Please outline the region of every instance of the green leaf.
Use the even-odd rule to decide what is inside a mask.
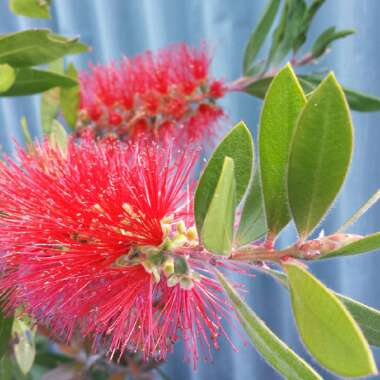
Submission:
[[[63,126],[56,120],[54,120],[52,124],[50,133],[49,134],[49,141],[52,146],[57,147],[64,153],[66,153],[67,149],[68,136]]]
[[[368,342],[372,345],[380,347],[380,311],[377,310],[346,296],[334,292],[335,295],[340,299],[359,325]],[[269,274],[278,281],[286,288],[288,289],[288,282],[286,274],[277,270],[269,269],[265,269],[265,273]]]
[[[257,169],[250,186],[247,196],[245,200],[236,237],[236,240],[239,246],[245,245],[258,239],[265,235],[267,230],[266,225],[266,220],[261,188],[259,171]]]
[[[13,321],[13,317],[6,317],[4,313],[0,310],[0,360],[4,356],[8,349],[11,336]]]
[[[289,3],[287,0],[284,5],[283,9],[278,25],[273,33],[272,37],[272,41],[265,68],[263,71],[264,73],[272,64],[276,65],[278,59],[275,58],[278,53],[281,44],[284,38],[286,31],[288,19],[289,9]]]
[[[280,0],[270,0],[265,9],[260,19],[250,37],[248,41],[247,45],[245,49],[243,65],[243,71],[246,76],[249,69],[254,61],[266,38],[270,30],[277,13],[280,4]]]
[[[87,46],[79,42],[77,38],[66,38],[53,34],[48,29],[36,29],[32,30],[27,30],[15,33],[7,34],[3,34],[0,38],[0,63],[7,63],[14,67],[25,67],[49,63],[62,57],[69,54],[76,54],[84,52],[88,50]]]
[[[320,7],[324,4],[325,0],[314,0],[308,8],[304,15],[304,17],[301,24],[299,33],[293,43],[293,49],[294,53],[298,51],[301,46],[306,42],[307,36],[311,23],[314,18]]]
[[[11,11],[17,15],[25,16],[35,18],[43,18],[48,19],[50,18],[49,9],[50,4],[50,0],[9,0],[9,6]]]
[[[201,176],[195,194],[195,200],[194,211],[196,224],[199,236],[201,236],[202,227],[216,187],[220,176],[225,157],[231,157],[234,161],[234,166],[236,189],[236,205],[240,202],[249,184],[253,167],[253,142],[251,134],[244,123],[240,122],[231,129],[214,151]]]
[[[63,115],[68,125],[73,129],[75,128],[78,113],[79,105],[79,88],[80,90],[79,84],[69,88],[62,88],[60,94],[60,104],[62,109]],[[65,73],[69,77],[77,81],[77,72],[75,68],[74,64],[70,63]]]
[[[366,236],[361,239],[354,242],[346,245],[338,249],[322,255],[318,259],[325,259],[343,256],[355,255],[369,252],[374,251],[380,249],[380,232],[379,232]]]
[[[234,224],[235,208],[236,204],[235,195],[234,160],[226,156],[223,165],[222,170],[203,224],[202,233],[202,241],[206,249],[220,255],[229,256],[232,248]]]
[[[31,329],[27,323],[20,319],[15,319],[13,326],[13,334],[16,341],[14,345],[14,352],[17,363],[23,374],[25,375],[29,372],[33,365],[35,356],[36,355],[35,342],[36,327]]]
[[[304,344],[319,363],[336,374],[347,377],[356,377],[372,375],[377,373],[376,365],[371,351],[363,334],[353,318],[336,296],[306,270],[297,264],[288,262],[284,266],[288,274],[293,309],[298,328]]]
[[[308,101],[299,118],[292,142],[289,160],[288,173],[288,192],[290,208],[299,234],[302,239],[306,238],[309,234],[319,223],[333,202],[344,181],[350,163],[353,143],[353,131],[348,106],[343,92],[334,75],[330,74],[318,87],[312,94]]]
[[[290,65],[286,65],[276,76],[270,85],[263,106],[260,121],[259,146],[260,169],[264,202],[268,229],[271,234],[275,236],[287,225],[291,218],[288,208],[286,181],[286,174],[291,138],[296,125],[296,121],[306,101],[305,96],[293,71]]]
[[[16,80],[10,89],[4,93],[0,93],[0,97],[11,96],[22,96],[40,93],[55,87],[71,87],[77,85],[76,81],[66,76],[42,70],[24,68],[16,70]]]
[[[53,121],[57,116],[59,108],[60,100],[60,88],[56,87],[47,91],[41,96],[40,103],[40,114],[41,124],[42,130],[45,135],[49,135],[51,130]],[[49,71],[59,75],[62,75],[64,71],[64,62],[63,58],[61,58],[55,61],[54,61],[49,64]],[[68,88],[75,87],[73,86]]]
[[[25,116],[24,115],[21,119],[21,126],[24,140],[27,146],[33,144],[33,140],[30,133],[27,123],[27,120]]]
[[[13,84],[15,80],[16,76],[15,71],[10,65],[6,64],[0,64],[0,93],[7,91]]]
[[[330,27],[323,32],[317,39],[314,43],[312,47],[311,52],[314,58],[317,58],[324,54],[332,42],[338,39],[340,39],[355,33],[355,30],[348,30],[336,31],[336,27]]]
[[[299,34],[301,29],[304,16],[307,9],[306,2],[303,0],[286,0],[282,17],[279,25],[273,36],[273,40],[268,59],[268,66],[272,65],[276,66],[283,61],[290,51],[296,38]]]
[[[308,380],[317,379],[322,380],[321,376],[282,341],[279,339],[241,298],[233,287],[221,273],[217,272],[218,278],[230,300],[234,306],[237,315],[243,327],[251,339],[254,346],[267,362],[281,374],[285,378],[291,380]]]

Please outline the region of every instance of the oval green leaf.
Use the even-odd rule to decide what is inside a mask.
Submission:
[[[310,366],[273,333],[266,325],[242,299],[233,287],[221,273],[217,272],[218,278],[225,291],[234,307],[236,313],[243,327],[251,339],[254,346],[267,362],[281,374],[284,378],[292,380],[322,380],[322,377],[316,373],[314,369]]]
[[[236,202],[239,203],[247,189],[253,168],[253,140],[250,132],[244,123],[241,122],[234,126],[231,130],[225,137],[214,151],[203,172],[199,181],[195,194],[195,199],[194,210],[196,225],[200,237],[205,217],[214,194],[221,172],[225,157],[229,157],[233,159],[234,163],[234,168],[236,188]]]
[[[356,377],[367,376],[378,373],[372,353],[364,336],[354,319],[336,296],[310,273],[302,267],[294,263],[285,263],[284,266],[288,274],[293,311],[303,342],[310,352],[320,364],[336,374],[347,377]]]
[[[266,225],[266,221],[260,181],[260,176],[257,169],[250,186],[244,204],[236,237],[236,243],[240,246],[250,243],[264,236],[267,230]]]
[[[288,193],[290,208],[299,234],[302,239],[306,238],[309,234],[319,223],[333,202],[343,183],[348,170],[351,159],[353,140],[353,130],[348,106],[343,92],[334,75],[330,74],[313,92],[299,118],[294,136],[292,141],[288,169]]]
[[[380,311],[366,305],[346,296],[333,292],[345,306],[358,324],[367,340],[369,344],[380,347]],[[289,289],[288,283],[288,279],[286,274],[277,270],[269,269],[265,269],[265,272],[274,278],[287,289]]]
[[[0,64],[0,93],[7,91],[13,84],[15,80],[16,76],[15,71],[10,65],[6,64]]]
[[[260,169],[265,210],[269,233],[275,236],[287,225],[291,218],[287,198],[286,173],[289,155],[289,150],[292,136],[296,125],[296,121],[300,113],[306,102],[305,96],[295,74],[290,65],[286,65],[277,75],[271,83],[264,101],[260,122],[259,145]]]
[[[223,166],[216,188],[203,224],[202,235],[201,234],[202,241],[206,249],[220,255],[229,256],[232,248],[236,200],[235,196],[234,160],[226,156]]]

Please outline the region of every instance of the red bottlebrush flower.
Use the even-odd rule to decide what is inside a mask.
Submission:
[[[154,139],[165,140],[168,135],[189,142],[203,139],[217,134],[216,127],[224,114],[222,108],[215,103],[217,99],[224,96],[226,89],[222,81],[211,79],[209,72],[210,57],[204,45],[199,49],[191,48],[183,43],[169,48],[158,51],[155,55],[148,51],[131,58],[123,58],[119,64],[92,66],[90,72],[81,72],[80,77],[80,109],[79,128],[90,126],[94,128],[97,136],[102,136],[111,132],[117,134],[119,138],[123,140],[136,136],[135,130],[143,121],[148,127],[145,132],[151,135]],[[199,115],[199,111],[203,106],[213,108],[213,113]],[[169,123],[171,127],[169,133],[167,127]]]
[[[189,152],[171,154],[171,146],[148,145],[144,139],[126,145],[118,141],[96,143],[92,138],[83,138],[79,144],[71,139],[66,155],[46,144],[34,147],[33,154],[19,148],[19,164],[8,159],[6,163],[0,163],[0,244],[1,248],[0,265],[2,272],[0,287],[8,296],[7,307],[13,309],[22,306],[39,323],[49,325],[54,332],[68,339],[77,332],[82,336],[93,337],[94,348],[107,347],[110,356],[120,356],[127,350],[139,350],[147,357],[164,359],[180,336],[185,341],[186,351],[185,358],[196,363],[201,354],[207,359],[210,355],[211,341],[216,347],[218,335],[226,335],[220,318],[233,319],[232,308],[228,303],[206,260],[196,258],[196,233],[191,224],[191,188],[189,178],[196,154]]]

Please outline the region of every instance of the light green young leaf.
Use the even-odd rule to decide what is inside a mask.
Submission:
[[[7,91],[0,93],[0,97],[17,96],[22,96],[40,93],[55,87],[71,87],[77,85],[78,82],[66,76],[46,71],[26,68],[16,69],[16,79],[12,86]]]
[[[216,187],[220,176],[225,157],[231,157],[234,161],[234,166],[236,189],[236,202],[239,203],[243,196],[249,184],[253,167],[253,142],[251,134],[244,123],[240,122],[231,129],[214,151],[205,168],[198,183],[195,195],[194,215],[199,236],[201,236],[202,227]]]
[[[292,141],[288,169],[288,194],[290,207],[300,238],[305,239],[321,220],[333,202],[345,179],[351,159],[353,140],[353,132],[349,110],[344,94],[334,75],[330,74],[311,95],[297,122],[297,126]]]
[[[244,204],[236,237],[237,244],[240,246],[250,243],[264,236],[267,230],[266,225],[266,220],[261,188],[259,171],[256,168],[256,172],[251,182]]]
[[[248,75],[249,70],[265,40],[270,30],[277,13],[280,4],[280,0],[270,0],[265,9],[256,27],[252,33],[248,41],[245,51],[243,65],[243,69],[244,75]]]
[[[259,146],[260,170],[267,225],[270,234],[274,237],[287,225],[291,218],[288,207],[286,180],[286,173],[291,139],[296,125],[296,121],[302,109],[306,102],[306,98],[290,65],[286,65],[277,75],[271,83],[264,101],[260,121]]]
[[[35,340],[36,328],[31,328],[27,323],[20,319],[15,319],[12,332],[16,342],[14,345],[14,352],[17,363],[23,374],[25,375],[29,372],[33,365],[36,353]]]
[[[21,119],[21,125],[23,137],[26,144],[27,145],[31,145],[33,142],[28,126],[26,117],[24,115]]]
[[[341,294],[333,292],[345,306],[354,318],[358,324],[366,338],[369,344],[380,347],[380,311],[366,305]],[[268,274],[274,278],[281,283],[284,287],[288,289],[288,282],[287,275],[281,271],[270,269],[266,269],[264,272]]]
[[[11,11],[17,15],[25,16],[35,18],[40,18],[49,19],[50,17],[49,8],[50,4],[50,0],[9,0],[9,6]]]
[[[63,153],[66,153],[67,149],[68,136],[67,133],[64,128],[57,120],[53,120],[53,121],[49,135],[49,141],[52,146],[60,148]]]
[[[15,80],[16,76],[15,71],[10,65],[6,64],[0,64],[0,93],[2,93],[8,90],[13,84]]]
[[[332,42],[338,39],[340,39],[355,33],[355,30],[348,30],[336,31],[336,27],[330,27],[323,32],[317,39],[314,43],[312,47],[311,52],[314,58],[317,58],[324,54]]]
[[[62,88],[60,92],[60,104],[62,109],[63,115],[68,125],[74,130],[78,114],[79,102],[79,83],[78,85],[66,88]],[[69,77],[77,81],[77,72],[75,68],[74,64],[70,63],[65,73]]]
[[[47,91],[41,96],[40,103],[40,112],[41,124],[42,130],[45,135],[49,135],[51,130],[53,121],[57,116],[59,107],[60,99],[60,88],[56,87]],[[64,62],[63,57],[57,60],[50,63],[48,67],[50,72],[60,75],[62,75],[64,71]]]
[[[219,255],[229,256],[232,248],[236,200],[235,199],[235,188],[234,165],[233,159],[226,157],[223,164],[222,170],[204,221],[201,238],[205,248]]]
[[[7,63],[14,67],[26,67],[49,63],[66,55],[82,53],[88,50],[87,46],[79,42],[77,38],[67,38],[53,34],[48,29],[34,29],[8,34],[3,34],[0,38],[0,63]]]
[[[320,375],[282,341],[278,338],[241,298],[233,287],[221,273],[217,272],[218,278],[226,293],[234,306],[237,315],[243,327],[251,339],[254,346],[267,362],[281,374],[285,378],[291,380],[323,380]]]
[[[305,269],[297,264],[288,262],[283,265],[288,275],[293,310],[300,334],[305,345],[317,361],[323,366],[340,376],[351,377],[369,376],[378,373],[372,353],[362,332],[351,315],[335,295]]]

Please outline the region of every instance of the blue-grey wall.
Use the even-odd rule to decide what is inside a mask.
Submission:
[[[49,27],[64,35],[80,35],[82,40],[92,46],[92,52],[72,59],[83,69],[89,61],[104,62],[148,49],[156,49],[181,40],[195,45],[204,39],[216,52],[213,67],[215,75],[230,80],[239,77],[244,44],[265,5],[264,0],[54,0],[53,21],[42,21],[13,16],[7,9],[7,0],[0,0],[0,34],[33,27]],[[357,35],[336,43],[334,50],[323,62],[319,68],[328,66],[334,70],[339,80],[345,85],[380,95],[380,35],[379,30],[380,0],[328,0],[312,26],[311,39],[328,26],[335,24],[341,28],[357,28]],[[333,231],[380,186],[379,144],[380,140],[380,113],[368,114],[354,113],[353,117],[356,130],[356,145],[353,163],[346,185],[324,226],[327,232]],[[272,380],[281,378],[265,364],[250,345],[246,347],[235,338],[241,353],[234,353],[227,344],[223,344],[220,351],[215,353],[214,364],[201,364],[196,372],[182,364],[181,346],[170,356],[166,368],[173,379],[243,379]],[[379,276],[380,258],[376,253],[364,256],[312,265],[313,271],[332,288],[380,309],[380,281]],[[258,276],[249,284],[249,300],[260,316],[268,322],[269,326],[297,351],[306,356],[297,336],[286,292],[270,279]],[[38,96],[33,97],[0,100],[0,143],[5,152],[12,153],[13,139],[20,139],[19,121],[22,115],[26,115],[34,135],[39,134]],[[260,102],[245,95],[232,94],[226,97],[224,103],[232,123],[244,118],[256,136]],[[355,227],[356,232],[369,233],[380,229],[380,205],[374,207]],[[289,242],[294,233],[289,229],[284,235],[282,243]],[[326,380],[335,378],[323,371]],[[380,353],[376,352],[380,365]]]

